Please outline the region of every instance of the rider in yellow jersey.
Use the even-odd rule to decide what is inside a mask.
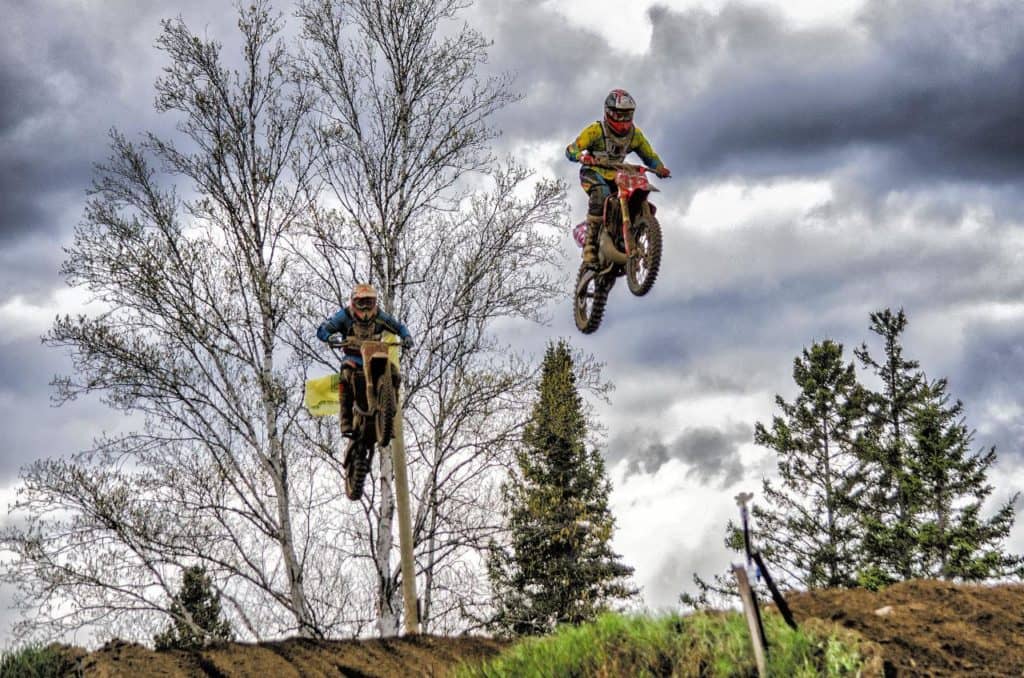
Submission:
[[[670,176],[670,170],[666,167],[641,130],[633,124],[635,101],[625,90],[615,89],[608,94],[604,103],[604,119],[588,125],[566,149],[566,156],[570,161],[581,162],[580,179],[582,187],[589,195],[586,237],[582,255],[584,263],[592,265],[597,263],[596,248],[605,200],[610,194],[617,192],[615,181],[615,170],[591,166],[598,162],[622,162],[630,152],[636,152],[647,167],[663,178]]]

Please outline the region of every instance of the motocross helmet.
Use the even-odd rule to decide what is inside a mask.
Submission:
[[[613,89],[607,96],[604,103],[605,121],[609,128],[617,135],[623,135],[631,131],[633,124],[633,117],[636,106],[635,101],[629,93],[622,89]]]
[[[374,287],[369,284],[359,284],[353,289],[350,300],[350,312],[359,321],[367,321],[375,317],[377,313],[377,293]]]

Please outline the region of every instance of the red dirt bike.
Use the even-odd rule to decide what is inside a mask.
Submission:
[[[359,349],[363,362],[363,369],[353,371],[354,395],[352,417],[353,430],[344,452],[343,461],[346,496],[355,502],[362,497],[365,478],[369,470],[376,446],[386,447],[393,437],[398,395],[401,379],[399,368],[399,347],[402,343],[386,336],[383,340],[360,339],[352,337],[342,340],[335,335],[328,339],[328,344],[343,363],[346,357],[342,349]]]
[[[598,246],[598,262],[596,267],[581,264],[575,288],[574,313],[577,329],[586,334],[596,331],[602,319],[608,295],[618,277],[625,275],[629,289],[635,296],[644,296],[652,287],[657,277],[662,251],[662,234],[660,225],[655,216],[656,207],[648,201],[649,192],[660,190],[649,183],[646,172],[650,171],[645,166],[626,163],[601,162],[592,166],[616,170],[617,193],[609,196],[605,202]]]

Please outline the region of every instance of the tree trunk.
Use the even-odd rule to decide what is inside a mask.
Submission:
[[[398,635],[399,619],[397,597],[397,587],[393,583],[391,568],[391,554],[394,544],[393,529],[395,510],[395,500],[393,486],[393,464],[389,453],[385,449],[379,453],[380,463],[380,508],[375,558],[378,580],[377,602],[378,608],[378,633],[382,638]]]
[[[270,318],[266,314],[270,309],[268,302],[263,317],[264,350],[261,380],[269,448],[268,470],[273,479],[279,527],[277,536],[285,566],[289,596],[300,636],[307,637],[318,635],[310,614],[304,588],[302,567],[296,554],[292,528],[287,456],[279,434],[276,408],[278,398],[274,384],[273,335]],[[270,299],[262,299],[264,303]]]

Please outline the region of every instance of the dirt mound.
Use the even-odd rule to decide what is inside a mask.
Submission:
[[[1024,585],[975,586],[933,581],[912,581],[897,584],[879,592],[860,590],[828,590],[791,594],[786,597],[798,622],[814,617],[831,621],[856,631],[881,646],[887,675],[976,676],[1024,676]]]
[[[787,598],[799,623],[818,618],[852,630],[880,646],[885,676],[1024,676],[1024,585],[974,586],[928,581],[900,583],[878,593],[862,590],[829,590],[791,594]],[[443,676],[459,662],[483,660],[496,654],[507,644],[490,638],[420,636],[416,637],[346,641],[317,641],[297,639],[257,644],[228,644],[196,652],[156,652],[136,644],[114,641],[89,654],[78,648],[68,650],[76,658],[77,675],[104,677],[127,676],[291,677],[322,676]]]
[[[507,643],[493,639],[469,636],[448,638],[425,635],[412,637],[348,641],[294,639],[256,644],[231,643],[196,652],[174,651],[156,652],[138,644],[114,641],[89,654],[77,648],[71,651],[77,661],[75,675],[102,678],[150,676],[232,678],[252,677],[265,678],[301,678],[323,676],[359,678],[401,676],[443,676],[460,662],[482,660],[497,654]]]

